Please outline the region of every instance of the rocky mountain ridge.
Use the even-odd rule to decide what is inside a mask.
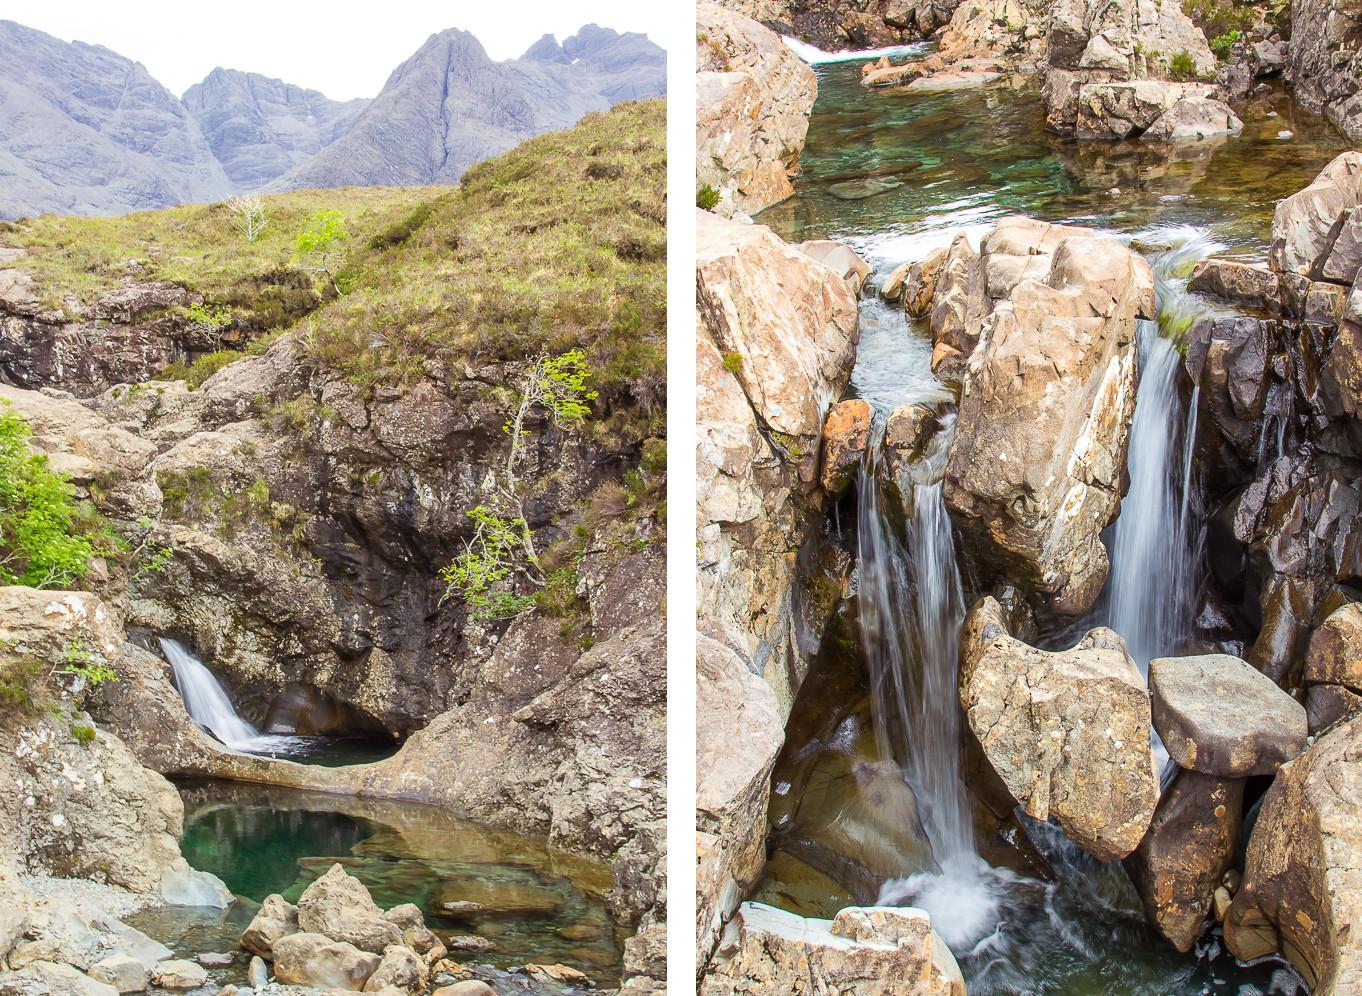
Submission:
[[[374,100],[332,101],[321,93],[258,74],[218,68],[178,99],[139,64],[100,46],[61,40],[11,21],[0,20],[0,220],[45,213],[111,214],[221,199],[246,190],[456,182],[468,167],[543,132],[572,126],[587,112],[665,93],[665,53],[643,35],[589,25],[561,43],[546,35],[518,59],[494,62],[471,34],[453,28],[434,35],[394,73]]]

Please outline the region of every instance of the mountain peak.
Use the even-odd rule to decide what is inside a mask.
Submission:
[[[522,60],[549,64],[569,64],[571,60],[553,34],[547,33],[528,48],[521,58]]]

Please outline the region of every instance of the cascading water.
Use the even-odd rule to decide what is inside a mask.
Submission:
[[[227,746],[237,750],[248,751],[261,737],[261,732],[239,715],[221,685],[205,665],[195,657],[179,641],[161,636],[159,641],[164,654],[172,667],[176,683],[191,719],[203,729]]]

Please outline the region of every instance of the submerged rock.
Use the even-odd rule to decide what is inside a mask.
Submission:
[[[729,996],[735,994],[778,996],[802,992],[835,992],[845,996],[881,996],[891,983],[894,992],[915,996],[965,996],[964,981],[952,955],[932,929],[928,913],[914,908],[854,907],[842,910],[831,920],[807,919],[767,906],[747,902],[741,909],[731,941],[726,940],[714,964],[714,971],[701,983],[700,996]]]
[[[969,724],[994,771],[1027,814],[1040,821],[1054,819],[1071,840],[1103,862],[1125,857],[1139,845],[1154,815],[1160,789],[1149,740],[1150,706],[1143,678],[1118,635],[1107,629],[1092,629],[1071,650],[1047,653],[1011,637],[1003,607],[990,596],[976,603],[965,620],[958,693]]]
[[[1301,753],[1306,746],[1307,724],[1305,708],[1279,688],[1272,680],[1241,659],[1227,655],[1212,655],[1155,659],[1149,666],[1149,684],[1153,702],[1153,723],[1171,757],[1183,768],[1215,776],[1236,778],[1274,774],[1279,767]]]
[[[1142,899],[1151,922],[1168,941],[1182,953],[1190,951],[1211,908],[1214,894],[1225,872],[1232,866],[1239,842],[1242,819],[1244,782],[1239,779],[1225,779],[1183,770],[1162,797],[1149,828],[1138,848],[1126,860],[1126,867]]]
[[[1009,218],[984,237],[977,258],[957,239],[938,284],[932,319],[933,336],[967,356],[955,437],[945,477],[945,497],[961,535],[966,557],[985,583],[1009,581],[1032,591],[1036,610],[1071,619],[1088,612],[1105,584],[1109,559],[1099,536],[1119,510],[1130,424],[1136,398],[1136,321],[1155,315],[1153,276],[1147,263],[1119,242],[1088,229],[1056,226],[1025,218]]]
[[[1306,753],[1280,770],[1263,800],[1248,846],[1243,883],[1230,906],[1225,921],[1225,942],[1234,956],[1247,961],[1280,950],[1303,976],[1313,993],[1342,993],[1362,991],[1362,719],[1357,717],[1318,740]]]

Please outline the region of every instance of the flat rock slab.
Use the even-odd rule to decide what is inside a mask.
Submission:
[[[1242,777],[1273,774],[1283,764],[1300,754],[1306,746],[1307,722],[1306,709],[1250,664],[1233,656],[1216,654],[1203,656],[1160,658],[1150,662],[1149,680],[1153,701],[1153,724],[1171,756],[1182,768],[1222,777]]]

